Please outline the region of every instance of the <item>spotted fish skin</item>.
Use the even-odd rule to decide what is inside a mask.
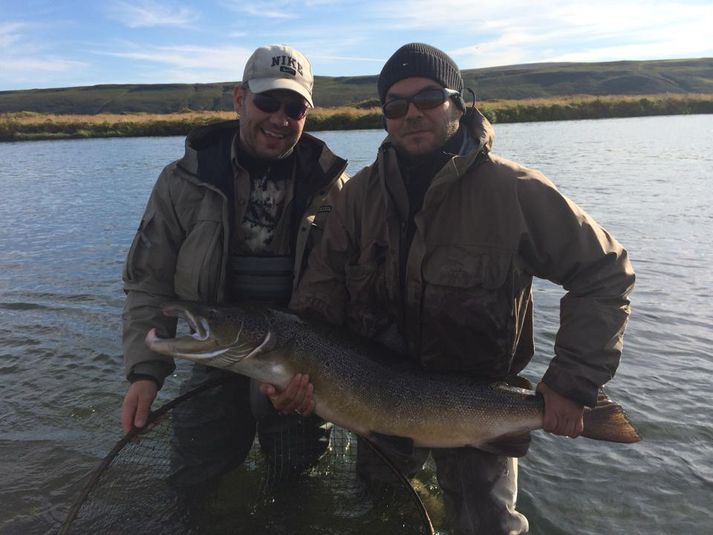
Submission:
[[[527,449],[528,433],[543,426],[544,399],[533,391],[499,383],[487,384],[461,374],[428,372],[407,363],[385,347],[326,323],[305,320],[289,312],[256,305],[219,308],[190,303],[174,303],[164,306],[164,314],[183,318],[189,325],[194,335],[175,338],[159,338],[153,330],[146,337],[149,349],[166,355],[224,369],[284,388],[296,373],[307,373],[314,386],[315,412],[324,419],[367,437],[386,435],[410,439],[416,447],[448,448],[469,446],[512,456],[523,455]],[[600,407],[585,410],[585,436],[600,440],[629,443],[640,441],[640,436],[618,404],[605,400]]]

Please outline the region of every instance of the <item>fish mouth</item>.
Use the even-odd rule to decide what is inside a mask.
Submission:
[[[157,353],[176,358],[182,358],[206,365],[235,371],[243,360],[272,350],[277,342],[277,337],[269,330],[259,334],[251,332],[250,323],[210,307],[192,303],[168,303],[162,307],[163,314],[169,317],[175,317],[184,320],[193,332],[189,335],[171,338],[161,338],[155,328],[150,330],[144,340],[149,349]]]
[[[172,303],[163,306],[162,311],[165,316],[172,317],[176,317],[185,321],[193,333],[189,336],[198,341],[207,341],[211,335],[211,328],[209,323],[205,317],[194,313],[183,305]]]
[[[187,306],[177,303],[170,303],[162,306],[162,313],[166,316],[185,320],[192,334],[171,338],[163,338],[159,336],[155,328],[151,329],[145,337],[145,344],[153,351],[172,356],[177,356],[195,359],[215,357],[236,346],[239,342],[242,331],[242,325],[233,339],[226,343],[220,340],[212,328],[209,320],[202,313]]]

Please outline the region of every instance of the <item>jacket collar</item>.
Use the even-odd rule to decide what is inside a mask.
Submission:
[[[231,161],[232,147],[239,128],[239,120],[229,120],[195,128],[188,135],[185,142],[185,154],[177,163],[196,182],[218,189],[226,195],[232,190],[232,172]],[[295,149],[298,167],[297,174],[305,180],[305,188],[311,192],[326,188],[338,178],[346,167],[347,161],[332,153],[324,142],[309,134],[303,133]]]
[[[473,107],[467,109],[461,121],[461,128],[465,128],[467,134],[458,154],[446,162],[445,166],[435,174],[442,178],[438,181],[443,183],[455,180],[462,176],[475,162],[478,158],[488,154],[492,146],[494,135],[494,130],[491,124],[479,110]],[[397,153],[389,135],[380,146],[376,162],[378,173],[382,178],[382,183],[387,193],[385,199],[393,204],[401,220],[405,220],[409,213],[408,202],[408,195],[404,182],[401,177]],[[444,172],[445,168],[451,166],[452,172]]]

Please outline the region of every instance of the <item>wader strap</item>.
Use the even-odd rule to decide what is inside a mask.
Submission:
[[[259,257],[251,256],[232,256],[230,260],[229,295],[231,301],[256,301],[280,305],[286,305],[289,301],[292,292],[294,263],[294,256],[282,256]]]

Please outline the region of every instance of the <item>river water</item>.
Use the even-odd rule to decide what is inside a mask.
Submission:
[[[713,388],[713,309],[710,298],[713,287],[713,196],[713,115],[497,125],[494,152],[542,171],[566,194],[582,206],[627,247],[638,275],[621,367],[607,389],[611,397],[624,404],[645,439],[635,446],[566,439],[535,432],[529,455],[521,462],[519,508],[529,517],[533,534],[658,534],[713,533],[713,418],[710,411]],[[151,187],[163,165],[183,154],[183,139],[172,137],[54,141],[0,144],[0,476],[0,533],[44,533],[56,530],[88,473],[120,437],[119,408],[126,385],[122,377],[120,341],[121,267]],[[563,291],[541,280],[535,286],[537,356],[525,374],[536,382],[550,358],[558,320],[558,303]],[[372,161],[383,131],[318,132],[336,152],[349,159],[351,173]],[[177,390],[170,384],[157,403],[171,399]]]

